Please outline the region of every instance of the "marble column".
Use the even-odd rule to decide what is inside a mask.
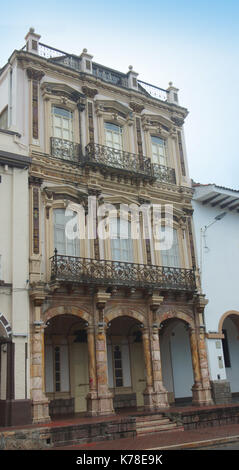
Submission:
[[[114,414],[113,401],[113,396],[108,387],[108,374],[107,351],[106,334],[104,326],[99,326],[98,331],[96,338],[96,364],[97,382],[98,404],[98,415],[110,415]]]
[[[87,409],[88,415],[92,416],[96,416],[98,413],[98,406],[97,383],[96,368],[95,345],[95,340],[94,327],[90,325],[87,329],[88,354],[88,358],[89,380],[89,392],[87,396]]]
[[[151,339],[152,363],[153,387],[154,392],[153,397],[154,403],[156,408],[169,407],[168,398],[168,394],[163,384],[162,376],[162,372],[161,357],[160,350],[159,335],[158,328],[154,327],[152,328]]]
[[[44,326],[41,324],[33,324],[32,330],[31,341],[31,389],[32,409],[33,423],[41,423],[50,421],[49,410],[49,401],[45,394],[45,383],[44,376],[45,378],[44,351]]]
[[[109,391],[108,382],[108,370],[107,353],[106,330],[106,326],[104,322],[104,310],[106,303],[112,295],[103,291],[99,291],[95,296],[97,311],[98,309],[98,328],[96,336],[96,366],[97,384],[98,406],[98,415],[110,415],[114,414],[113,399],[113,394]]]
[[[191,352],[192,363],[194,379],[194,384],[192,388],[192,396],[193,400],[192,401],[194,405],[200,405],[201,403],[201,397],[202,385],[201,380],[200,365],[198,349],[197,342],[197,335],[196,328],[189,328],[189,333]]]
[[[143,391],[144,401],[144,407],[146,410],[150,410],[154,409],[153,390],[153,373],[152,369],[150,343],[149,330],[145,327],[142,332],[142,336],[143,346],[145,364],[146,374],[146,387],[144,393]]]
[[[200,398],[201,403],[205,405],[209,405],[213,404],[213,400],[212,398],[210,380],[207,353],[205,339],[205,329],[202,325],[199,330],[199,357],[201,373],[202,385],[201,397]]]

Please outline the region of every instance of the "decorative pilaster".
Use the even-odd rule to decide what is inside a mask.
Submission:
[[[31,117],[32,127],[31,131],[32,143],[35,145],[39,145],[39,109],[38,111],[39,105],[39,84],[41,80],[45,74],[41,71],[30,67],[28,68],[27,69],[27,75],[30,82],[31,94]]]

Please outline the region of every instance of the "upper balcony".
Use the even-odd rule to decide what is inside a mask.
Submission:
[[[139,288],[184,292],[192,293],[196,291],[195,273],[193,269],[189,269],[151,265],[117,261],[104,260],[100,260],[70,256],[59,255],[55,249],[55,254],[50,258],[51,264],[51,280],[67,283],[74,283],[92,286],[120,287]]]
[[[82,164],[101,169],[104,171],[108,171],[120,173],[120,174],[133,176],[151,180],[153,179],[152,167],[150,159],[143,156],[120,150],[103,145],[93,143],[89,143],[85,149],[85,155],[81,159]]]
[[[50,139],[51,155],[53,157],[61,160],[65,160],[71,163],[74,163],[79,164],[80,152],[80,145],[71,141],[64,139],[63,139],[56,137],[51,137]]]

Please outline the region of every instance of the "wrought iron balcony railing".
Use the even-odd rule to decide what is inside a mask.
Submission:
[[[50,258],[51,262],[51,280],[91,285],[122,286],[133,288],[144,288],[168,290],[188,292],[194,292],[196,288],[194,269],[189,269],[140,264],[125,262],[93,259],[61,255],[55,249],[55,254]]]
[[[124,173],[142,176],[142,177],[151,179],[153,178],[151,162],[149,158],[142,157],[136,154],[120,150],[103,145],[93,143],[89,143],[86,147],[85,152],[85,157],[82,158],[82,162],[89,165],[94,166],[100,167],[105,169],[109,168],[122,171]]]
[[[176,178],[175,171],[173,168],[162,165],[157,164],[153,163],[153,174],[156,179],[157,180],[163,182],[174,184],[176,184]]]
[[[59,159],[66,160],[72,162],[78,163],[79,161],[80,148],[79,144],[73,142],[68,140],[62,139],[55,137],[51,137],[50,142],[51,140],[51,156],[52,156]]]
[[[50,46],[44,44],[39,42],[39,55],[47,59],[51,62],[61,65],[74,70],[81,73],[81,59],[78,55],[70,54]],[[124,88],[129,88],[128,78],[127,74],[123,73],[93,62],[92,65],[92,74],[96,77],[102,80]],[[138,91],[143,94],[147,96],[152,97],[164,101],[168,101],[168,90],[163,89],[154,85],[138,80]]]

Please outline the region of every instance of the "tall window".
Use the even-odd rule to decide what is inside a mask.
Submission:
[[[52,393],[57,392],[68,392],[70,388],[69,371],[69,353],[67,344],[56,345],[50,344],[45,344],[45,374],[46,392]]]
[[[180,260],[179,247],[177,230],[173,228],[173,243],[171,248],[167,250],[162,250],[161,254],[162,264],[163,266],[176,267],[180,267]],[[162,227],[162,231],[164,231],[163,229]]]
[[[231,363],[229,349],[228,339],[227,334],[227,332],[224,328],[222,331],[224,335],[224,338],[222,339],[222,343],[224,358],[225,366],[226,368],[230,368],[231,367]]]
[[[152,155],[152,159],[153,163],[161,165],[167,166],[167,161],[166,144],[165,140],[158,137],[152,136],[151,135]]]
[[[58,107],[53,105],[52,110],[52,136],[58,138],[70,141],[73,141],[73,113],[63,108]]]
[[[106,122],[105,125],[105,140],[106,146],[113,148],[117,150],[122,150],[123,146],[122,145],[122,129],[121,127],[111,123]]]
[[[65,209],[58,208],[54,210],[54,248],[57,248],[58,254],[71,256],[75,256],[79,255],[79,240],[77,235],[74,239],[67,236],[66,231],[66,224],[76,215],[75,211],[71,217],[65,215]],[[77,230],[77,226],[73,227],[74,232]]]
[[[115,345],[113,349],[113,355],[114,375],[114,379],[115,387],[123,387],[123,374],[122,357],[122,353],[121,349],[119,345]]]
[[[127,220],[120,218],[110,218],[110,232],[111,252],[111,256],[113,261],[118,261],[133,262],[133,245],[131,237],[131,223]]]

